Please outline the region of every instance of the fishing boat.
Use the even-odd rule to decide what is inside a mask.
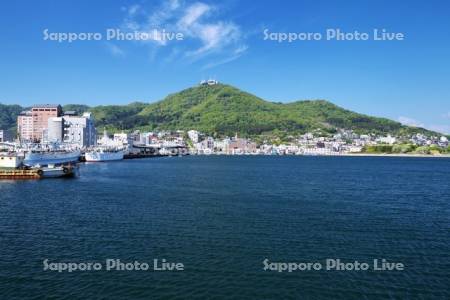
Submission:
[[[58,165],[74,163],[78,162],[81,155],[80,149],[63,149],[39,148],[37,149],[33,149],[25,153],[24,165],[29,166],[35,166],[37,165],[44,166],[52,164],[54,165]]]
[[[78,168],[76,165],[56,166],[51,164],[46,167],[42,168],[39,169],[40,172],[38,172],[42,178],[53,178],[66,177],[70,177],[75,176],[78,172]]]
[[[101,147],[97,147],[85,153],[85,160],[88,162],[96,162],[113,161],[122,160],[124,157],[124,152],[122,149],[114,148]]]

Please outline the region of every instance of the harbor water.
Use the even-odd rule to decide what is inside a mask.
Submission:
[[[81,164],[78,178],[31,181],[0,181],[0,298],[5,299],[338,299],[374,299],[389,298],[450,299],[450,158],[335,157],[192,156],[188,157],[166,157],[105,163]],[[183,271],[104,270],[61,272],[44,269],[44,262],[104,262],[108,259],[119,259],[124,262],[148,262],[153,267],[154,259],[183,263]],[[264,262],[318,262],[324,265],[327,259],[372,263],[376,259],[403,264],[403,270],[312,270],[278,271],[265,268]]]

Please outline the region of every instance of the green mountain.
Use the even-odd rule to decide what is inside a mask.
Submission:
[[[212,86],[201,86],[190,88],[168,96],[162,101],[147,106],[138,114],[156,127],[166,129],[179,129],[194,128],[210,134],[216,133],[222,135],[233,135],[237,132],[243,135],[257,135],[273,132],[300,133],[319,129],[324,132],[333,133],[338,128],[352,129],[360,133],[381,133],[404,134],[419,132],[430,133],[426,130],[404,126],[397,122],[382,118],[371,117],[346,110],[324,100],[306,101],[299,101],[285,104],[269,102],[230,86],[221,84]]]
[[[123,105],[89,107],[82,105],[65,105],[63,110],[74,110],[80,113],[88,110],[93,113],[98,128],[106,127],[110,129],[126,130],[137,129],[153,130],[158,129],[195,129],[213,135],[226,135],[230,136],[238,133],[243,136],[270,135],[288,135],[304,133],[310,131],[319,131],[323,133],[334,133],[338,128],[351,129],[358,133],[367,133],[405,135],[416,133],[422,133],[428,135],[440,135],[422,128],[409,127],[385,118],[378,118],[356,113],[342,108],[324,100],[316,100],[298,101],[290,103],[276,103],[267,101],[228,85],[219,84],[211,86],[196,86],[170,95],[158,102],[148,104],[139,102]],[[15,116],[22,110],[18,105],[4,112],[7,117],[3,117],[3,107],[0,116],[0,126],[8,128],[15,126]]]

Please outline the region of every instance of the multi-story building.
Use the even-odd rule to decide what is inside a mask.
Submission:
[[[0,142],[5,142],[6,141],[5,134],[4,130],[0,130]]]
[[[226,149],[227,154],[248,153],[252,153],[256,152],[257,148],[257,144],[246,139],[236,137],[231,140],[227,146]]]
[[[33,122],[32,127],[33,127],[32,140],[36,142],[40,142],[43,138],[44,130],[48,128],[48,119],[54,117],[60,117],[62,114],[62,107],[59,105],[43,104],[45,105],[36,105],[32,107],[31,112]]]
[[[33,120],[31,111],[24,111],[19,114],[17,121],[17,130],[19,138],[22,141],[32,141],[33,137]]]
[[[77,144],[81,148],[86,147],[90,147],[96,145],[97,134],[95,129],[93,116],[88,112],[80,116],[73,113],[68,114],[66,113],[63,118],[64,120],[64,128],[63,141],[66,143]]]
[[[215,140],[214,143],[214,148],[216,152],[221,153],[226,153],[227,148],[228,150],[228,146],[230,143],[230,138],[226,138],[222,140]]]
[[[214,149],[214,140],[212,137],[208,137],[202,141],[195,144],[195,148],[198,150],[208,150],[213,151]]]
[[[199,132],[195,130],[190,130],[186,133],[188,133],[188,136],[193,143],[198,143],[199,141]]]
[[[48,119],[48,125],[47,136],[46,141],[51,142],[61,143],[63,142],[64,134],[64,118],[62,117],[53,117]]]

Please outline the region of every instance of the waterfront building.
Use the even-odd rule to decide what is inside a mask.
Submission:
[[[22,141],[32,141],[33,135],[33,120],[31,111],[23,111],[18,115],[17,124],[17,130],[19,138]]]
[[[11,135],[10,135],[8,131],[4,130],[0,130],[0,142],[3,142],[12,141]]]
[[[214,148],[216,152],[221,153],[226,153],[226,150],[224,149],[228,149],[228,147],[230,140],[229,138],[226,138],[222,140],[218,140],[214,141]]]
[[[355,146],[351,145],[349,146],[348,146],[346,150],[351,153],[358,153],[362,151],[362,147],[358,146]]]
[[[214,139],[211,137],[207,137],[203,142],[202,140],[203,148],[205,149],[209,149],[213,150],[214,148]]]
[[[96,131],[93,118],[90,113],[85,113],[81,116],[79,116],[74,112],[68,111],[61,117],[53,117],[48,119],[47,127],[43,131],[43,141],[50,142],[62,143],[62,142],[76,145],[80,148],[85,148],[97,145],[96,144]]]
[[[157,133],[151,132],[140,133],[140,138],[139,143],[142,144],[148,145],[151,144],[158,143],[159,140],[158,137]]]
[[[227,154],[248,153],[252,153],[256,152],[257,148],[257,147],[256,143],[251,142],[246,139],[235,137],[230,141],[226,150]]]
[[[136,130],[128,135],[129,144],[131,145],[136,144],[140,144],[141,138],[141,134],[139,130]]]
[[[449,143],[448,138],[444,136],[441,136],[438,142],[438,145],[442,147],[448,147]]]
[[[384,144],[389,144],[391,145],[395,143],[396,142],[396,138],[389,135],[386,137],[380,137],[375,140],[378,142]]]
[[[426,139],[425,137],[420,134],[415,134],[417,135],[413,135],[410,140],[413,144],[418,145],[423,145],[425,143]]]
[[[284,145],[284,148],[285,154],[292,155],[297,154],[300,150],[298,146],[296,145]]]
[[[183,137],[182,136],[179,136],[175,137],[174,141],[179,145],[186,145],[186,144]]]
[[[62,117],[53,117],[48,119],[48,129],[46,130],[47,136],[46,141],[50,142],[61,143],[63,142],[64,134],[64,118]]]
[[[336,152],[331,149],[327,148],[304,148],[302,154],[305,155],[335,155],[340,153],[338,152]]]
[[[73,114],[65,114],[63,118],[64,126],[63,141],[66,143],[75,144],[81,148],[85,148],[95,146],[97,141],[97,135],[96,130],[94,124],[94,119],[91,113],[87,112],[80,116]]]
[[[190,130],[186,133],[188,133],[188,136],[190,140],[194,143],[198,143],[199,142],[199,138],[200,134],[198,131],[194,130]]]
[[[36,142],[40,142],[43,138],[43,134],[45,129],[47,129],[48,125],[48,119],[54,117],[60,117],[62,114],[62,109],[60,105],[45,104],[43,105],[37,105],[33,106],[31,110],[32,122],[32,133],[31,140]]]
[[[113,136],[113,140],[116,144],[121,145],[125,146],[123,147],[128,147],[129,144],[132,144],[132,142],[129,134],[123,132],[121,133],[115,133]]]
[[[7,133],[8,132],[4,130],[0,130],[0,142],[5,142],[9,140],[9,138]]]
[[[171,136],[171,132],[169,131],[161,131],[157,133],[157,137],[160,139],[170,136]]]
[[[182,143],[178,140],[164,140],[160,143],[162,147],[170,148],[179,147],[185,146],[184,145],[184,143]]]
[[[366,141],[370,141],[371,139],[370,135],[360,135],[360,140]]]

